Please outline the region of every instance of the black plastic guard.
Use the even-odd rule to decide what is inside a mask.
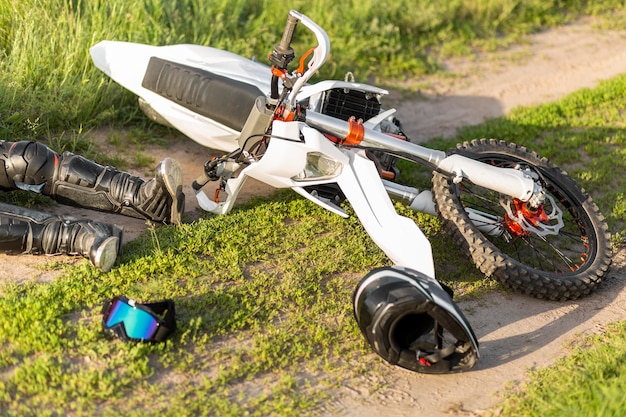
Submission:
[[[143,87],[160,95],[194,112],[218,122],[237,131],[241,131],[244,125],[257,97],[265,95],[256,86],[227,78],[207,71],[173,62],[156,57],[151,57],[142,83]]]

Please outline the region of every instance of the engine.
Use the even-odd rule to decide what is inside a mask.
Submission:
[[[346,121],[352,117],[358,120],[366,121],[380,114],[381,110],[380,94],[366,89],[339,87],[324,90],[316,97],[302,104],[309,105],[320,113]],[[397,157],[380,150],[367,150],[366,154],[376,165],[382,178],[393,180],[400,174],[396,166]],[[315,192],[337,204],[341,203],[346,198],[337,185],[328,184],[322,187],[314,186],[305,188],[310,192]],[[396,137],[400,140],[406,140],[399,121],[395,117],[383,120],[379,125],[382,132]]]

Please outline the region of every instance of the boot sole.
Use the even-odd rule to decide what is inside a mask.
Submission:
[[[107,272],[111,270],[116,260],[120,244],[120,239],[116,236],[111,236],[104,240],[100,245],[96,251],[92,261],[94,266],[98,268],[104,272]]]
[[[184,210],[185,199],[182,190],[182,182],[183,178],[182,169],[179,163],[175,160],[171,158],[166,158],[160,162],[157,168],[157,176],[161,179],[172,199],[170,215],[170,222],[176,224],[181,224],[181,217]]]

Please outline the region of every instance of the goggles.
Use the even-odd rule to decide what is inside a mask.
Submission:
[[[135,301],[124,296],[118,296],[106,302],[103,307],[103,327],[105,332],[121,338],[126,341],[146,341],[157,342],[164,341],[176,328],[174,302],[170,300],[145,304],[140,304]]]

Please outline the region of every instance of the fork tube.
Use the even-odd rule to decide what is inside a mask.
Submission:
[[[495,167],[467,157],[457,154],[446,156],[445,152],[431,149],[406,141],[402,141],[378,131],[363,127],[361,145],[368,147],[384,149],[388,151],[400,153],[404,157],[408,158],[416,162],[426,162],[432,164],[440,171],[453,176],[456,183],[466,179],[479,186],[484,187],[521,200],[525,202],[530,200],[536,193],[540,194],[541,190],[535,188],[535,182],[519,170],[508,168]],[[339,138],[344,138],[355,135],[350,130],[350,123],[342,120],[311,111],[306,111],[306,120],[309,125]]]
[[[410,158],[416,162],[425,161],[437,166],[446,156],[445,152],[431,149],[406,141],[402,141],[383,133],[371,129],[365,128],[365,134],[362,141],[362,145],[407,154],[407,156],[413,156],[419,159]],[[306,122],[312,127],[326,132],[339,138],[345,138],[349,133],[349,126],[348,122],[332,117],[315,112],[306,111]]]

